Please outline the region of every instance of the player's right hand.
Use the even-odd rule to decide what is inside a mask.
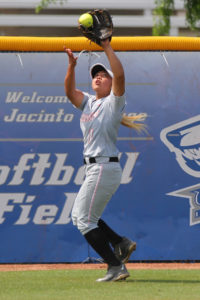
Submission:
[[[77,61],[78,57],[75,57],[72,51],[70,50],[72,49],[69,49],[64,46],[64,51],[67,53],[69,61],[69,64],[73,66],[76,66]]]

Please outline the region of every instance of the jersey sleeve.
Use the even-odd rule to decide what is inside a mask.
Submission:
[[[112,110],[112,111],[119,112],[119,113],[123,112],[126,103],[125,102],[125,94],[121,96],[115,96],[112,90],[111,91],[109,98],[109,105]]]
[[[90,95],[87,93],[83,92],[84,96],[83,100],[81,104],[78,108],[79,109],[83,111],[86,104],[88,100]]]

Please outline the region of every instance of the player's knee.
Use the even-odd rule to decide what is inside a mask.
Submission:
[[[72,210],[71,219],[72,217],[72,222],[74,226],[77,226],[77,217],[73,212]]]
[[[72,216],[71,214],[72,220],[72,222],[74,226],[76,226],[79,231],[82,232],[83,229],[84,231],[85,225],[83,221],[81,221],[81,220],[75,213],[74,214],[72,210]]]
[[[97,227],[98,227],[97,223],[89,223],[89,222],[78,218],[77,221],[76,225],[78,229],[81,233],[83,235],[84,235],[93,229]]]

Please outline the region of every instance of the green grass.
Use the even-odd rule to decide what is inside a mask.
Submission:
[[[34,271],[0,272],[0,300],[51,300],[100,300],[114,299],[115,300],[133,299],[138,300],[155,300],[159,299],[168,300],[192,300],[200,300],[200,270],[130,270],[131,276],[126,281],[116,282],[96,283],[95,280],[105,274],[105,270],[50,270],[46,271]]]

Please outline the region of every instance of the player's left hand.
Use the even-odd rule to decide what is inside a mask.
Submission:
[[[67,53],[68,57],[70,66],[71,65],[76,66],[77,61],[78,57],[75,57],[72,51],[70,50],[72,49],[69,49],[64,46],[64,51]]]
[[[103,49],[105,49],[110,46],[110,42],[109,37],[108,39],[102,40],[100,41],[100,45],[101,45]]]
[[[93,25],[89,27],[85,27],[84,25],[79,24],[79,28],[82,34],[90,40],[99,45],[101,45],[101,42],[106,39],[107,41],[107,39],[111,40],[112,39],[113,31],[113,24],[112,19],[110,13],[106,10],[98,9],[97,9],[87,12],[87,13],[91,15],[93,19]]]

